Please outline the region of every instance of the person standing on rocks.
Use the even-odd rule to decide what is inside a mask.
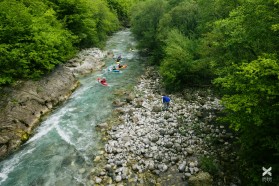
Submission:
[[[162,96],[163,108],[163,110],[168,110],[170,103],[171,99],[167,96],[163,95],[165,96]]]

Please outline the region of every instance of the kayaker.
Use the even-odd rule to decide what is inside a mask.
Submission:
[[[165,96],[162,96],[163,108],[163,110],[168,110],[170,103],[171,99],[167,96],[163,95]]]
[[[122,68],[124,66],[119,63],[118,66],[118,68]]]
[[[104,78],[99,82],[103,84],[106,83],[106,79]]]
[[[120,54],[119,56],[118,56],[116,61],[119,62],[122,58]]]

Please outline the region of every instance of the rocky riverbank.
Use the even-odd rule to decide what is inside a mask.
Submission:
[[[37,81],[28,81],[20,82],[13,86],[1,88],[0,91],[1,96],[0,99],[0,159],[17,149],[21,144],[28,140],[33,131],[38,125],[42,117],[52,110],[52,108],[66,100],[78,86],[79,84],[76,76],[83,74],[89,73],[95,70],[100,70],[104,63],[103,58],[108,54],[96,48],[91,48],[80,52],[76,57],[64,65],[59,66],[46,76]]]
[[[230,152],[232,147],[230,141],[234,140],[235,136],[227,130],[225,126],[220,126],[214,125],[214,121],[218,112],[223,109],[219,101],[212,93],[210,89],[204,90],[193,90],[189,89],[180,95],[170,95],[172,100],[170,109],[167,111],[162,111],[161,106],[161,98],[163,88],[160,85],[160,79],[157,73],[151,68],[146,70],[146,74],[141,77],[139,83],[131,93],[127,93],[121,98],[113,102],[116,108],[115,110],[116,116],[106,123],[103,123],[97,126],[102,132],[105,145],[103,150],[95,159],[97,166],[92,172],[90,179],[92,184],[107,185],[183,185],[187,184],[192,185],[227,185],[238,184],[239,180],[225,171],[223,165],[233,164],[236,158],[235,154]],[[213,143],[218,143],[218,148],[214,147]],[[218,178],[213,180],[213,176]]]

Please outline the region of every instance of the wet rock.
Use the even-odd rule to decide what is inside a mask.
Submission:
[[[96,127],[99,128],[104,129],[108,128],[108,124],[106,123],[100,123],[102,124],[97,124]]]
[[[117,100],[113,101],[112,105],[115,107],[120,107],[124,105],[125,103],[120,101],[118,98]]]
[[[81,174],[85,173],[86,170],[83,168],[81,169],[79,169],[79,173]]]

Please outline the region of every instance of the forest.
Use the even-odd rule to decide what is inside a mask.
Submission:
[[[186,87],[198,87],[213,86],[222,98],[222,103],[225,108],[218,122],[226,124],[239,134],[239,154],[240,160],[238,164],[242,177],[243,185],[257,185],[262,183],[262,167],[272,167],[273,174],[277,176],[278,184],[279,162],[279,64],[278,58],[279,46],[279,0],[273,0],[146,0],[133,7],[131,15],[132,30],[139,42],[141,48],[146,48],[151,56],[150,63],[158,66],[166,87],[170,91],[181,91]],[[274,176],[272,181],[276,182]]]
[[[0,86],[8,86],[25,79],[37,79],[49,72],[58,65],[72,58],[78,50],[90,47],[103,47],[108,36],[123,27],[130,27],[139,43],[139,48],[147,51],[150,64],[157,66],[163,79],[163,83],[169,92],[182,92],[185,87],[211,87],[220,95],[224,109],[217,122],[227,125],[239,135],[238,147],[239,159],[238,164],[243,185],[256,185],[262,182],[262,167],[272,167],[273,182],[279,181],[279,129],[277,121],[279,120],[279,63],[278,59],[279,51],[279,0],[0,0]]]
[[[57,64],[64,63],[75,55],[78,50],[89,47],[103,47],[108,36],[120,28],[121,25],[127,24],[127,15],[128,9],[131,5],[130,1],[107,0],[37,0],[0,0],[0,28],[1,32],[0,39],[0,86],[8,85],[22,79],[37,79],[46,73],[50,72]]]

